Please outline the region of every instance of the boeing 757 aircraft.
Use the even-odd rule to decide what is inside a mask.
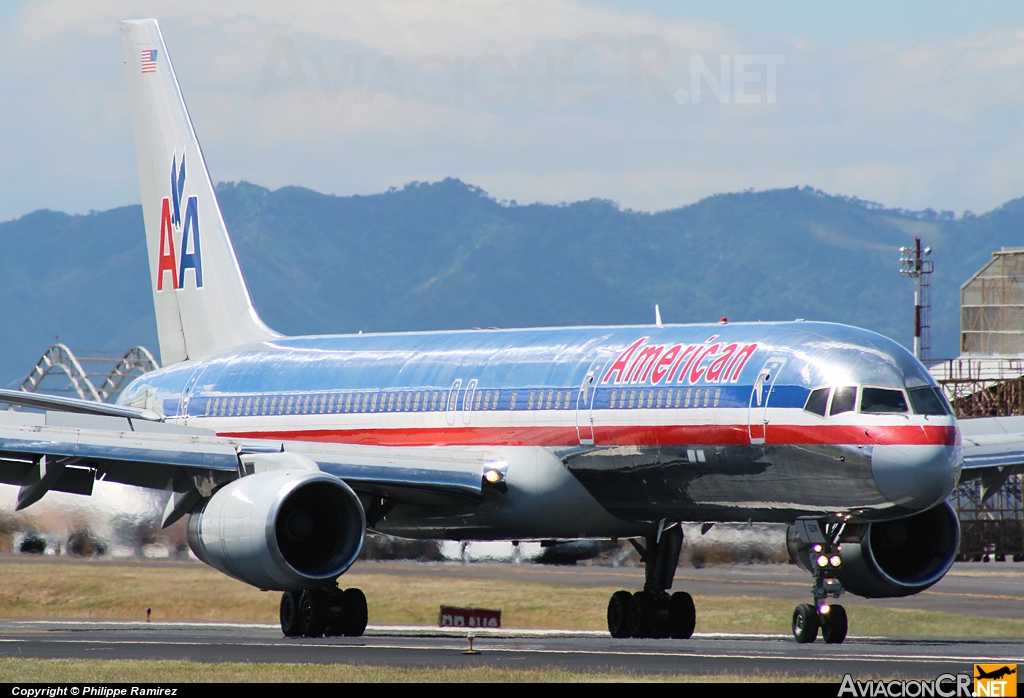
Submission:
[[[188,543],[197,557],[225,574],[264,590],[282,591],[280,618],[284,635],[362,634],[368,620],[364,594],[338,585],[359,554],[367,529],[404,537],[464,540],[629,539],[641,553],[646,573],[644,589],[612,594],[606,616],[613,637],[690,637],[697,621],[693,601],[685,591],[670,592],[682,542],[681,522],[773,522],[789,524],[788,545],[794,560],[811,574],[807,600],[793,614],[796,641],[844,641],[848,615],[836,601],[845,591],[869,597],[905,596],[928,589],[950,569],[960,543],[958,521],[946,499],[960,478],[964,454],[960,432],[946,399],[925,368],[897,343],[872,332],[836,324],[805,322],[564,328],[283,337],[265,326],[254,308],[225,227],[207,168],[156,20],[132,20],[121,24],[162,367],[133,381],[115,406],[4,390],[0,400],[46,411],[0,413],[0,481],[21,485],[18,508],[28,507],[51,490],[89,494],[96,479],[167,490],[164,526],[188,515]],[[967,471],[995,487],[1024,463],[1020,439],[983,434],[970,443]]]

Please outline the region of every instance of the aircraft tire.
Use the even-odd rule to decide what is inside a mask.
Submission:
[[[817,637],[819,625],[818,615],[816,609],[812,606],[808,604],[802,604],[797,606],[794,612],[792,622],[792,631],[797,642],[802,644],[813,643]]]
[[[670,597],[669,606],[669,619],[670,637],[677,639],[689,639],[694,632],[696,619],[695,608],[691,595],[685,592],[676,592]]]
[[[359,588],[351,588],[342,592],[343,617],[341,626],[343,634],[350,637],[359,637],[363,635],[368,622],[368,609],[365,595]]]
[[[630,603],[627,616],[627,622],[631,637],[636,638],[649,638],[655,635],[657,620],[657,607],[654,595],[644,590],[633,594]]]
[[[607,614],[608,630],[613,638],[626,638],[631,637],[627,620],[630,603],[632,599],[632,594],[627,591],[621,590],[614,593],[611,597],[608,605]]]
[[[826,643],[833,644],[840,644],[845,640],[848,629],[848,618],[844,607],[840,605],[832,605],[828,614],[825,615],[821,622],[821,631],[822,637]]]
[[[299,609],[302,592],[294,591],[287,591],[282,594],[280,609],[280,621],[282,631],[285,637],[296,637],[302,634]]]
[[[309,589],[302,593],[299,609],[300,623],[303,637],[315,638],[323,636],[327,628],[328,620],[328,604],[327,593],[321,589]]]

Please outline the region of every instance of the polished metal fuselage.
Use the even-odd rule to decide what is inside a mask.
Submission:
[[[663,521],[792,521],[799,517],[845,517],[859,521],[895,519],[935,505],[948,495],[958,477],[961,455],[956,421],[949,415],[843,413],[823,417],[803,409],[810,391],[820,387],[864,386],[902,390],[935,384],[927,372],[903,347],[877,334],[842,325],[798,322],[599,328],[574,328],[312,337],[274,340],[145,375],[126,390],[120,401],[129,405],[151,400],[173,421],[203,426],[231,436],[280,440],[290,450],[339,444],[482,453],[504,465],[506,492],[483,488],[483,501],[460,503],[401,503],[375,524],[379,530],[409,536],[467,538],[510,538],[630,535]]]

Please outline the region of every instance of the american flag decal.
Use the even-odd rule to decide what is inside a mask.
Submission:
[[[141,73],[156,73],[156,61],[157,51],[155,48],[150,50],[143,50],[141,53]]]

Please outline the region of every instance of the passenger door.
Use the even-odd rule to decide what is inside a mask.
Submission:
[[[748,416],[750,443],[756,445],[766,443],[768,417],[768,407],[772,391],[782,367],[786,362],[786,358],[774,357],[769,359],[759,373],[753,387],[749,402]]]
[[[188,379],[180,397],[178,415],[181,418],[187,418],[188,414],[188,408],[191,397],[197,383],[209,365],[203,364],[196,368]]]

